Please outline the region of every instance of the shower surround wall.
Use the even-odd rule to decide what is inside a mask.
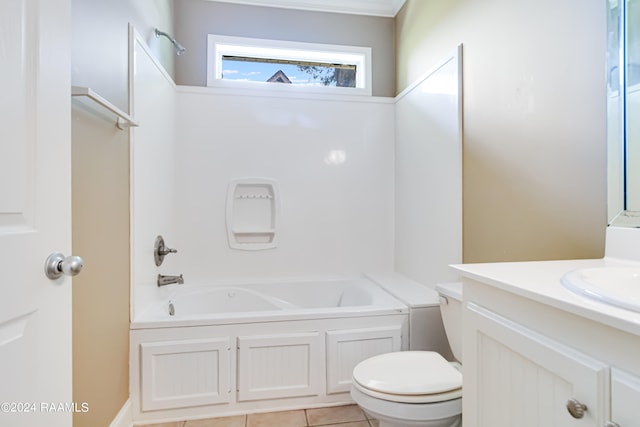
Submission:
[[[262,278],[352,276],[366,272],[391,271],[393,256],[393,203],[394,107],[392,98],[324,97],[251,91],[233,92],[203,88],[179,87],[177,99],[176,204],[176,229],[183,249],[176,258],[188,284],[257,277]],[[279,190],[278,248],[255,251],[234,250],[229,247],[225,220],[227,188],[231,180],[249,177],[266,178],[276,181]]]
[[[286,87],[231,89],[176,86],[151,54],[142,37],[134,32],[135,70],[131,71],[133,115],[140,121],[140,127],[133,130],[132,157],[132,319],[167,297],[177,285],[157,287],[157,275],[183,275],[187,285],[352,277],[364,274],[385,274],[397,271],[429,287],[439,282],[454,280],[445,265],[460,262],[460,134],[459,104],[452,105],[447,98],[418,89],[397,98],[305,94]],[[262,234],[272,231],[278,246],[257,245],[229,244],[228,225],[267,228]],[[243,184],[239,195],[249,197],[236,205],[270,206],[268,218],[241,209],[241,217],[228,219],[230,183]],[[160,268],[153,263],[153,245],[157,235],[163,235],[167,245],[179,251],[168,255]],[[455,137],[451,140],[438,130],[445,122]],[[255,238],[240,231],[241,239]]]
[[[168,255],[160,269],[154,265],[153,248],[156,236],[161,233],[169,247],[176,247],[175,216],[175,205],[176,181],[174,161],[177,149],[175,116],[176,96],[176,87],[171,78],[154,57],[141,35],[130,27],[130,48],[136,60],[130,62],[134,68],[130,71],[132,102],[132,115],[139,121],[140,126],[132,130],[130,154],[131,158],[131,256],[131,302],[132,317],[165,294],[166,290],[157,291],[156,279],[157,273],[168,274],[175,274],[175,254]]]
[[[270,91],[232,90],[176,86],[150,55],[143,42],[135,42],[135,71],[132,75],[134,112],[141,124],[133,133],[132,158],[132,319],[166,296],[172,287],[157,288],[156,274],[183,275],[186,285],[247,280],[252,281],[270,279],[352,277],[365,273],[388,272],[393,270],[394,142],[394,104],[392,98],[303,95]],[[227,192],[230,181],[244,178],[266,178],[275,182],[278,189],[277,233],[279,246],[270,249],[247,251],[229,248],[226,218]],[[157,234],[163,235],[168,246],[179,249],[177,253],[168,255],[161,267],[154,266],[152,248]]]

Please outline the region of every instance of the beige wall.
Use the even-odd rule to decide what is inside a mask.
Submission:
[[[102,111],[74,100],[72,107],[72,235],[73,253],[83,256],[86,269],[73,282],[73,401],[89,403],[89,412],[74,414],[74,427],[108,427],[129,397],[129,307],[130,255],[129,222],[129,133],[115,128],[115,119]],[[171,33],[173,2],[152,0],[73,0],[72,55],[72,85],[90,87],[122,109],[128,112],[128,25],[130,21],[156,47],[167,68],[172,69],[173,57],[163,53],[170,45],[165,46],[151,34],[155,25]]]
[[[86,269],[73,282],[73,397],[75,402],[88,402],[90,410],[86,413],[74,413],[74,427],[108,426],[129,397],[128,349],[129,309],[129,253],[128,132],[114,130],[113,123],[101,122],[89,113],[77,107],[72,110],[72,180],[73,252],[81,255],[85,261]]]
[[[605,0],[522,0],[408,0],[396,19],[397,91],[401,91],[459,44],[463,43],[464,125],[464,152],[463,241],[465,262],[480,262],[599,257],[603,255],[606,223],[605,68]]]
[[[177,39],[189,50],[176,61],[176,82],[181,85],[206,86],[207,56],[207,37],[208,33],[221,35],[295,41],[314,43],[334,44],[372,47],[372,86],[373,96],[394,96],[395,79],[393,61],[394,56],[393,31],[393,18],[333,13],[329,13],[235,4],[202,0],[180,0],[175,19]]]

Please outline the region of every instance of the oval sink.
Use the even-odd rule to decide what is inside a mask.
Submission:
[[[561,282],[564,287],[577,294],[591,298],[604,303],[640,313],[640,267],[600,267],[598,268],[588,268],[571,271],[567,273],[561,278]]]

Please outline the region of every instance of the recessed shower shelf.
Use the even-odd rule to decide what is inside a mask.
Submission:
[[[130,115],[126,113],[104,98],[90,88],[78,86],[72,86],[71,91],[71,97],[86,97],[107,110],[116,115],[116,125],[118,128],[123,130],[130,127],[138,127],[139,123],[133,119]]]
[[[273,197],[272,195],[266,194],[244,194],[240,195],[236,195],[235,198],[238,199],[272,199]]]
[[[254,251],[274,248],[278,245],[277,238],[278,194],[276,182],[272,179],[262,178],[244,178],[232,180],[229,184],[227,198],[227,225],[229,245],[231,249]]]
[[[275,230],[237,230],[233,229],[233,234],[236,245],[235,249],[241,249],[250,250],[271,248],[275,238]]]

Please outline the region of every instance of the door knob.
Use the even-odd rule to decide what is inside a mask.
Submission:
[[[74,276],[80,273],[83,267],[84,262],[82,258],[78,256],[73,256],[65,257],[62,253],[56,252],[49,255],[45,262],[45,273],[47,277],[52,280],[58,279],[63,275]]]

